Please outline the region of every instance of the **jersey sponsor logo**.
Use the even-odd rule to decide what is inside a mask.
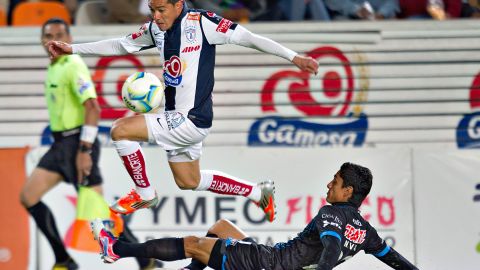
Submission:
[[[365,240],[366,234],[366,230],[364,230],[358,229],[347,223],[344,235],[350,241],[356,244],[362,244]]]
[[[355,219],[354,218],[352,222],[356,225],[358,226],[362,226],[362,224],[360,220]]]
[[[214,178],[208,190],[215,192],[217,192],[223,194],[234,194],[242,196],[245,195],[250,194],[252,189],[249,187],[245,185],[241,185],[233,183],[229,183],[222,180],[222,179],[218,180]]]
[[[187,20],[191,20],[198,21],[200,20],[200,14],[188,14],[187,19]]]
[[[345,247],[353,251],[356,251],[357,247],[357,245],[351,242],[347,241],[344,242],[344,247]]]
[[[184,53],[188,53],[192,52],[197,51],[200,49],[200,45],[195,45],[197,46],[189,46],[184,48],[181,52]]]
[[[134,39],[134,40],[140,37],[147,32],[147,27],[148,26],[144,25],[136,32],[131,34],[132,39]]]
[[[226,33],[230,27],[233,23],[233,22],[227,19],[223,18],[218,25],[216,29],[217,32]]]
[[[368,119],[359,103],[365,102],[369,84],[369,71],[366,64],[357,69],[360,74],[355,74],[348,58],[338,48],[327,46],[316,48],[306,54],[317,60],[321,67],[323,62],[334,61],[338,63],[339,68],[328,68],[329,64],[323,69],[324,73],[314,77],[307,72],[295,70],[280,70],[266,79],[260,96],[261,110],[266,116],[258,119],[251,125],[248,136],[248,146],[318,147],[345,146],[362,146],[365,142],[368,125]],[[360,63],[365,62],[363,55],[357,53],[355,61]],[[322,88],[318,91],[314,91],[310,88],[320,84]],[[276,102],[282,105],[276,107]],[[362,78],[357,81],[353,78]],[[359,85],[355,86],[356,81]]]
[[[174,55],[169,60],[165,61],[164,68],[164,72],[163,74],[165,82],[166,85],[175,87],[180,85],[182,81],[182,75],[184,63],[182,62],[178,56]]]
[[[146,183],[144,179],[143,178],[143,167],[136,152],[127,156],[127,159],[129,163],[129,167],[131,168],[132,176],[133,180],[135,181],[137,185],[142,187],[146,187]]]
[[[191,43],[195,42],[196,38],[196,27],[194,26],[187,26],[184,31],[187,41]]]
[[[339,224],[334,222],[330,222],[326,220],[323,220],[323,226],[324,228],[330,225],[331,226],[333,226],[339,229],[340,230],[342,229],[340,225]]]
[[[335,215],[326,213],[323,213],[321,216],[322,219],[333,219],[334,221],[335,222],[341,225],[342,225],[342,221]]]

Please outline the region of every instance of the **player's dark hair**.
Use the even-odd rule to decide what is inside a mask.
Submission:
[[[41,31],[42,37],[44,34],[45,28],[47,25],[54,24],[61,24],[65,26],[65,31],[66,29],[67,34],[70,34],[70,29],[68,23],[64,20],[60,18],[55,18],[57,17],[47,20],[42,26]]]
[[[181,0],[168,0],[168,3],[173,4],[175,4]]]
[[[368,168],[355,164],[349,162],[345,162],[341,167],[339,173],[343,180],[343,187],[351,186],[353,189],[352,195],[349,199],[349,201],[359,207],[363,201],[369,193],[371,189],[373,176]]]

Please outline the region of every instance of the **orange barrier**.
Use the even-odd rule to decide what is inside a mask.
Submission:
[[[0,180],[1,181],[0,196],[0,269],[27,269],[28,265],[29,237],[29,221],[27,211],[20,205],[19,195],[24,183],[26,179],[25,158],[28,148],[11,148],[9,149],[0,149]]]
[[[5,10],[4,11],[1,7],[0,9],[0,26],[6,26],[7,24],[7,18]]]
[[[49,19],[55,17],[63,19],[70,24],[71,22],[71,17],[67,9],[64,4],[57,2],[23,2],[15,7],[12,18],[12,26],[37,26],[41,25]]]

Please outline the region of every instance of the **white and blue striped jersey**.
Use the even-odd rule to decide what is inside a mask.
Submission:
[[[182,12],[170,29],[164,32],[159,29],[155,22],[149,22],[143,25],[138,32],[129,35],[123,38],[108,40],[92,43],[77,44],[73,45],[73,53],[102,54],[122,54],[131,53],[153,48],[158,48],[163,66],[163,75],[165,83],[165,111],[177,111],[186,115],[199,128],[211,128],[213,118],[212,95],[214,84],[214,72],[216,45],[227,44],[235,44],[252,48],[282,57],[292,62],[297,53],[271,40],[252,33],[243,27],[214,13],[203,10],[189,9],[185,4]]]

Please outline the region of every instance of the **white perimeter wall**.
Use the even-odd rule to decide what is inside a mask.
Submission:
[[[377,149],[299,149],[228,147],[212,147],[205,149],[202,161],[202,168],[220,170],[242,178],[255,180],[274,179],[277,187],[278,218],[273,224],[258,223],[262,217],[260,211],[241,197],[219,196],[206,192],[181,191],[174,183],[163,150],[152,147],[144,147],[149,176],[164,202],[156,211],[145,210],[134,213],[129,224],[141,241],[165,236],[202,235],[217,218],[227,218],[233,220],[250,235],[257,238],[262,243],[270,243],[287,240],[303,229],[310,217],[315,215],[325,198],[327,190],[326,186],[343,162],[350,161],[369,167],[374,175],[374,185],[367,202],[361,207],[361,211],[378,230],[381,235],[400,252],[423,269],[477,269],[480,264],[480,255],[475,249],[480,240],[480,203],[474,203],[475,187],[480,182],[477,169],[480,165],[480,158],[474,151],[412,150],[405,148]],[[129,191],[133,186],[114,149],[105,147],[101,159],[105,183],[105,195],[108,201]],[[71,186],[61,185],[46,196],[45,202],[53,208],[60,230],[64,234],[75,218],[75,208],[66,197],[77,196]],[[98,255],[70,250],[83,269],[136,269],[134,260],[126,259],[112,266],[104,266]],[[373,257],[362,253],[337,269],[389,269]],[[52,265],[53,256],[45,240],[41,240],[39,251],[40,270],[47,269]],[[30,169],[46,149],[33,149],[28,159]],[[185,208],[192,215],[195,204],[205,202],[197,213],[188,220]],[[166,265],[177,269],[186,262],[179,262]]]

